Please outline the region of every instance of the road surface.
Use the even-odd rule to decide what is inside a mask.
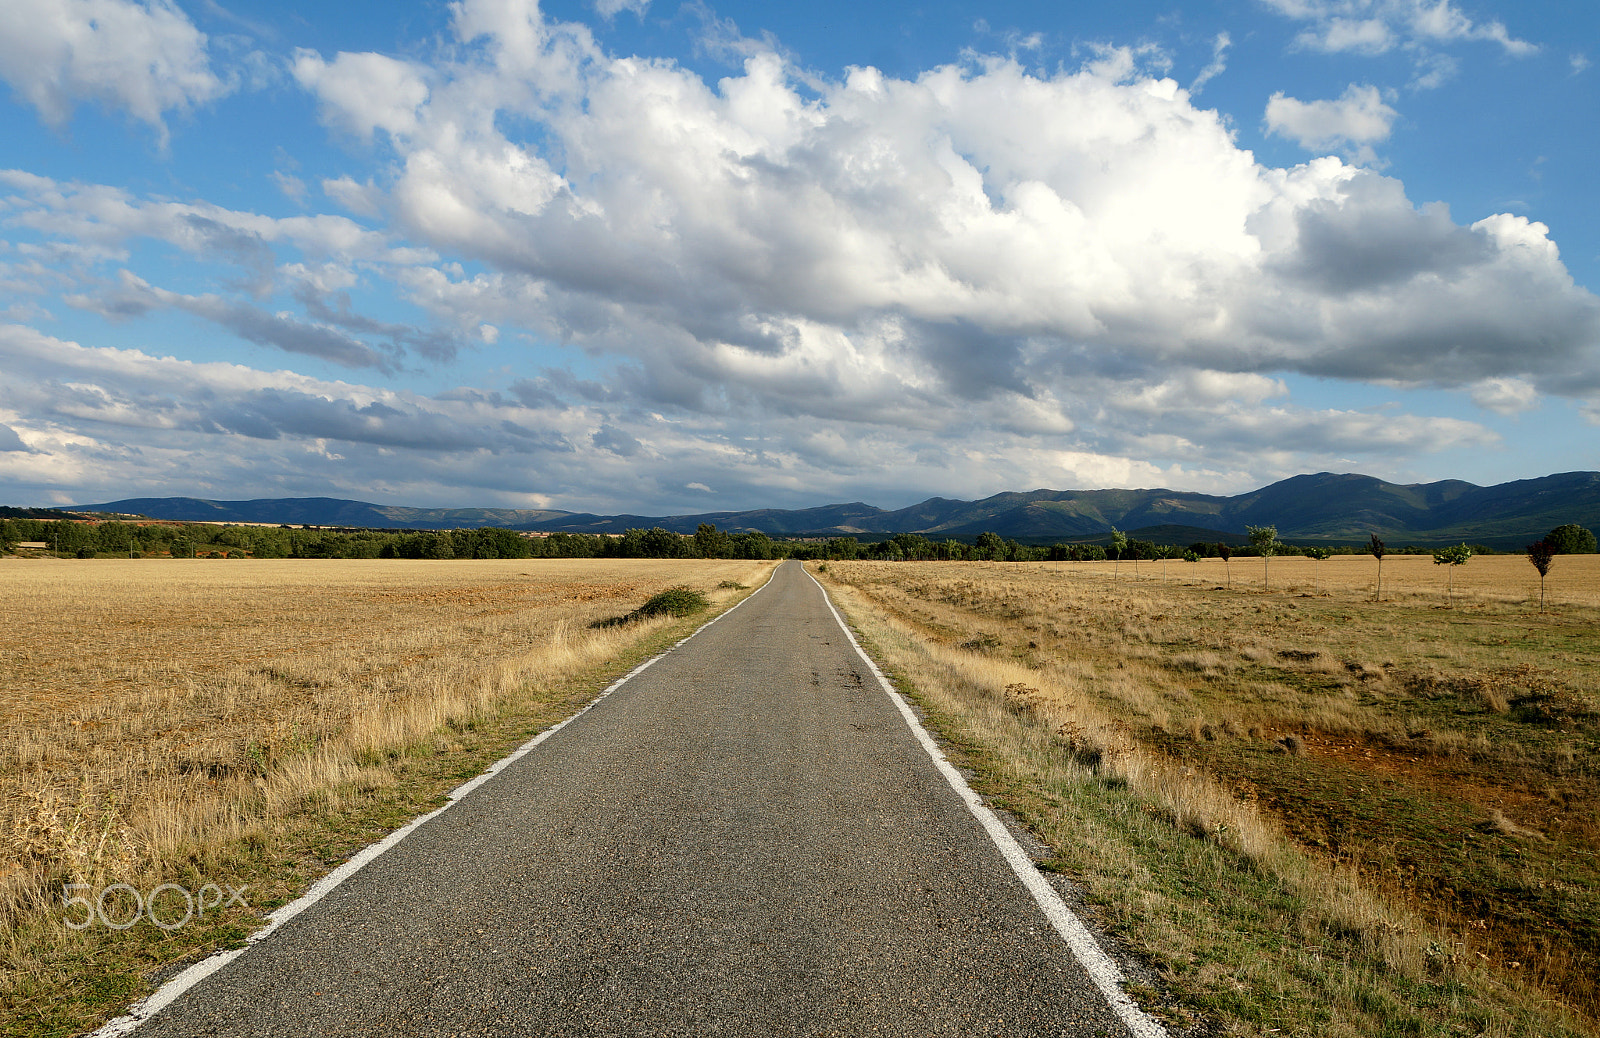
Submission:
[[[787,563],[770,584],[356,873],[326,896],[139,1026],[139,1037],[206,1035],[729,1035],[1126,1035],[1130,1034],[915,737],[829,610],[821,590],[796,563]]]

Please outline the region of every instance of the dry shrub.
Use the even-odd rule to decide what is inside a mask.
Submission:
[[[1276,651],[1269,645],[1257,642],[1242,645],[1237,648],[1238,655],[1246,661],[1259,664],[1276,662],[1278,658]]]
[[[1168,657],[1168,666],[1175,671],[1196,673],[1206,677],[1218,676],[1229,668],[1223,658],[1216,652],[1206,650],[1180,653]]]
[[[1491,809],[1488,813],[1488,819],[1486,827],[1503,835],[1519,839],[1534,840],[1544,842],[1548,839],[1544,834],[1532,829],[1521,826],[1509,818],[1500,809]]]

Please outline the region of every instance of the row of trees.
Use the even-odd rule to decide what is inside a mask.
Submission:
[[[1387,549],[1375,533],[1361,549],[1285,545],[1278,541],[1275,526],[1247,527],[1249,546],[1199,542],[1184,547],[1137,539],[1113,528],[1108,547],[1074,542],[1035,547],[985,531],[970,544],[953,538],[937,541],[908,532],[874,543],[851,537],[804,541],[775,540],[761,532],[730,533],[705,522],[690,536],[658,528],[629,530],[621,535],[555,533],[541,538],[493,527],[447,531],[340,530],[164,523],[94,522],[12,518],[0,520],[0,545],[9,551],[19,542],[43,542],[56,553],[92,557],[99,554],[192,556],[225,554],[263,558],[349,558],[492,559],[558,557],[880,560],[901,561],[1150,561],[1217,557],[1228,563],[1234,555],[1263,558],[1264,579],[1272,556],[1293,554],[1323,560],[1336,553],[1367,552],[1378,558],[1380,599],[1382,557],[1392,553],[1421,554],[1424,548]],[[1557,526],[1539,542],[1550,556],[1596,551],[1595,534],[1579,525]],[[1432,551],[1437,564],[1459,565],[1490,549],[1466,544]]]
[[[20,542],[40,542],[57,554],[91,557],[106,554],[122,556],[165,555],[184,557],[219,555],[262,558],[348,558],[491,559],[613,557],[642,558],[780,558],[788,555],[788,546],[761,533],[726,534],[707,524],[693,537],[660,529],[630,530],[620,536],[556,533],[543,537],[529,537],[510,530],[490,527],[447,531],[409,531],[308,529],[200,524],[56,521],[19,518],[0,520],[0,544],[9,552]]]

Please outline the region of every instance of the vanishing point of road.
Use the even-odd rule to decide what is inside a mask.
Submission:
[[[796,563],[787,563],[768,585],[359,870],[310,907],[177,998],[138,1028],[139,1036],[505,1035],[1126,1036],[1130,1033],[966,805],[941,774],[830,610],[822,591]]]

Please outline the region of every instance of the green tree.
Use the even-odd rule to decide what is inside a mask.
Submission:
[[[1120,561],[1128,545],[1127,535],[1113,526],[1111,530],[1111,542],[1110,547],[1115,559],[1114,576],[1120,567]]]
[[[1317,564],[1315,568],[1317,576],[1317,590],[1320,591],[1320,574],[1321,564],[1332,555],[1331,549],[1324,547],[1308,547],[1303,550],[1305,555],[1313,559]]]
[[[999,535],[991,531],[984,531],[977,536],[975,544],[975,557],[984,560],[1003,560],[1008,556],[1008,550],[1005,540]]]
[[[1153,561],[1159,558],[1158,548],[1152,541],[1129,537],[1124,552],[1124,557],[1134,561],[1146,560]]]
[[[1597,552],[1597,542],[1596,535],[1588,529],[1575,523],[1570,523],[1558,527],[1550,531],[1542,541],[1551,545],[1556,554],[1591,554]]]
[[[712,523],[700,523],[694,535],[694,551],[699,558],[708,559],[726,558],[732,555],[732,547],[730,539],[727,534],[718,530]]]
[[[453,538],[449,532],[440,531],[427,535],[422,546],[422,557],[428,559],[453,559],[457,557]],[[301,551],[304,553],[316,550],[308,544],[302,544]]]
[[[130,551],[133,541],[133,528],[124,522],[113,520],[99,524],[95,531],[95,547],[101,552],[124,554]]]
[[[1455,567],[1465,565],[1473,555],[1472,549],[1467,544],[1463,543],[1458,545],[1435,550],[1432,554],[1435,565],[1448,565],[1447,602],[1453,609],[1453,571]]]
[[[494,527],[484,527],[463,532],[464,545],[458,548],[458,554],[476,559],[510,559],[531,557],[532,552],[529,540],[512,530]],[[369,544],[366,538],[362,538],[359,544],[351,546],[352,554],[357,557],[371,557],[380,547],[373,545],[369,554]]]
[[[1542,540],[1526,546],[1526,556],[1539,572],[1541,578],[1540,591],[1540,599],[1541,613],[1545,613],[1545,580],[1557,553],[1549,542]]]
[[[764,532],[758,530],[735,535],[729,538],[730,555],[735,558],[757,560],[773,559],[782,557],[780,546]]]
[[[1224,542],[1219,542],[1216,546],[1216,555],[1224,561],[1227,584],[1231,589],[1231,566],[1232,548]]]
[[[1382,564],[1386,551],[1385,543],[1374,533],[1370,537],[1366,551],[1374,556],[1378,564],[1378,572],[1375,601],[1381,602],[1381,582]]]
[[[653,558],[679,558],[686,557],[690,550],[688,538],[659,527],[653,527],[644,534],[644,543],[647,556]]]
[[[826,557],[831,560],[852,560],[858,558],[861,553],[861,544],[855,537],[837,537],[829,540],[825,546]]]
[[[1019,562],[1039,561],[1042,556],[1042,551],[1023,544],[1013,539],[1007,539],[1006,544],[1006,557],[1008,561]]]
[[[904,558],[910,560],[925,560],[934,557],[934,546],[929,540],[921,535],[913,533],[900,533],[895,535],[889,540],[898,546]]]
[[[1267,568],[1271,557],[1276,553],[1279,547],[1276,527],[1271,525],[1263,526],[1247,526],[1246,529],[1251,545],[1263,558],[1264,572],[1264,590],[1268,588],[1269,573]]]

